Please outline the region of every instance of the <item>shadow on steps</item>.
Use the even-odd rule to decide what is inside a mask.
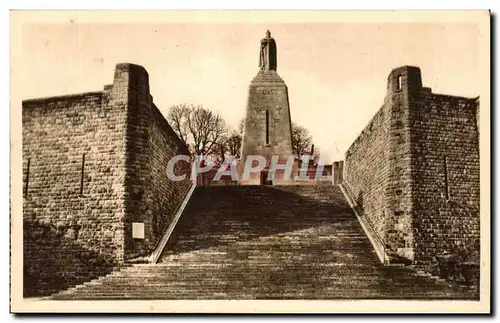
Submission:
[[[249,241],[268,236],[328,225],[335,223],[339,230],[347,234],[364,235],[363,231],[339,189],[333,186],[317,189],[304,187],[285,186],[281,187],[261,186],[223,186],[219,187],[203,187],[197,188],[166,246],[162,256],[231,244],[236,242]],[[310,196],[303,196],[306,191]]]

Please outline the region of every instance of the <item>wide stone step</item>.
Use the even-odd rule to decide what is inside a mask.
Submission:
[[[183,245],[197,246],[201,249],[207,249],[206,243],[214,245],[219,249],[221,253],[226,253],[238,250],[255,253],[270,252],[282,252],[291,251],[298,254],[304,251],[309,251],[317,249],[327,249],[331,251],[339,250],[347,252],[366,251],[366,248],[371,246],[368,242],[357,239],[345,239],[339,240],[328,237],[323,238],[319,237],[316,246],[309,241],[280,238],[270,238],[266,241],[252,242],[247,243],[236,238],[227,237],[207,236],[198,235],[197,239],[191,239],[181,238],[176,241],[176,244]],[[174,249],[170,253],[178,253]],[[235,244],[238,244],[238,249],[235,248]],[[260,250],[255,251],[255,247]],[[283,244],[278,243],[283,242]]]
[[[188,289],[205,290],[211,286],[230,286],[237,288],[262,287],[263,285],[246,280],[228,282],[222,279],[198,279],[177,281],[163,280],[154,280],[143,277],[136,277],[144,280],[144,282],[130,282],[130,280],[125,279],[109,281],[101,285],[94,285],[90,288],[79,290],[80,293],[92,293],[96,291],[101,291],[106,292],[116,290],[142,291],[163,289],[172,291],[173,288]],[[354,282],[345,277],[339,278],[329,277],[329,280],[315,280],[313,285],[310,279],[298,280],[291,282],[281,281],[280,288],[287,287],[294,289],[303,286],[315,285],[315,289],[333,288],[334,287],[347,290],[354,288],[358,288],[369,289],[374,288],[385,289],[423,289],[435,291],[440,290],[451,290],[450,286],[446,286],[431,282],[427,282],[416,280],[398,281],[388,280],[380,281],[374,278],[370,279],[357,279]],[[266,286],[271,290],[279,290],[278,286]],[[197,283],[204,285],[196,287]],[[238,278],[238,276],[230,276],[234,278]]]
[[[455,296],[468,295],[467,293],[460,293],[455,291],[443,290],[435,290],[431,293],[426,289],[407,290],[403,292],[399,290],[387,288],[388,289],[369,289],[365,286],[354,286],[350,289],[337,288],[333,287],[329,290],[320,290],[304,288],[302,289],[298,288],[293,290],[287,289],[271,292],[263,290],[256,290],[246,289],[239,292],[231,291],[237,286],[226,286],[226,288],[212,288],[208,286],[203,289],[191,289],[187,288],[177,289],[173,288],[169,290],[162,291],[154,290],[147,290],[141,293],[126,290],[106,291],[99,292],[74,294],[73,297],[87,297],[111,295],[126,295],[138,297],[143,297],[154,296],[158,298],[162,297],[166,299],[172,298],[176,298],[182,295],[190,295],[190,298],[217,298],[217,295],[224,294],[233,298],[247,297],[248,299],[263,297],[286,297],[286,294],[295,294],[297,298],[307,295],[324,295],[328,298],[339,297],[357,294],[363,298],[377,297],[384,296],[387,298],[398,297],[408,297],[412,295],[425,295],[429,298],[438,296],[442,297],[446,296],[448,298]],[[71,297],[71,294],[59,295],[56,299],[63,297]],[[356,288],[361,289],[361,291],[356,291]]]
[[[298,286],[293,290],[285,288],[278,290],[272,291],[259,288],[250,288],[238,291],[231,290],[231,286],[223,286],[228,288],[224,289],[219,286],[212,286],[208,285],[202,289],[188,288],[165,290],[144,290],[140,292],[123,290],[101,291],[94,291],[91,293],[86,293],[59,295],[53,299],[71,299],[76,297],[79,299],[104,299],[108,298],[153,299],[288,299],[306,299],[310,298],[321,299],[344,299],[348,298],[369,299],[414,299],[418,298],[425,299],[447,299],[451,298],[458,299],[468,299],[477,297],[475,293],[459,292],[446,289],[429,291],[427,288],[411,288],[407,289],[385,288],[381,288],[377,286],[360,290],[354,286],[350,289],[334,286],[319,290],[308,286]]]
[[[138,281],[134,284],[163,283],[168,284],[173,279],[177,279],[173,282],[177,283],[191,281],[213,280],[223,278],[237,278],[244,282],[251,283],[251,279],[259,275],[263,276],[259,284],[264,280],[277,280],[282,281],[286,278],[293,279],[289,283],[294,284],[301,281],[320,280],[328,284],[340,281],[354,279],[358,282],[363,282],[370,281],[379,283],[392,282],[397,283],[426,284],[438,284],[435,281],[409,277],[397,277],[391,278],[387,277],[383,278],[379,277],[375,274],[368,274],[365,276],[356,276],[354,272],[347,272],[344,274],[326,273],[315,275],[305,275],[299,278],[297,274],[287,276],[283,273],[270,273],[257,272],[237,275],[230,273],[226,274],[211,275],[200,272],[182,273],[177,274],[169,273],[162,273],[162,275],[150,275],[146,274],[130,276],[114,277],[109,280],[101,282],[101,284],[107,284],[115,281],[135,283],[130,281],[133,279],[140,279],[144,281],[140,282]],[[280,274],[283,278],[277,277]]]
[[[429,292],[436,290],[453,290],[457,291],[461,290],[465,291],[468,287],[459,287],[433,281],[427,281],[416,279],[376,279],[376,277],[369,277],[365,278],[355,277],[351,279],[347,277],[305,277],[302,279],[295,279],[295,276],[288,278],[294,278],[294,281],[286,281],[285,277],[265,276],[260,283],[247,279],[242,279],[235,281],[228,281],[223,279],[230,277],[240,278],[242,276],[230,276],[208,277],[196,279],[189,279],[172,281],[171,278],[176,278],[183,277],[173,275],[162,278],[152,279],[152,277],[130,277],[126,278],[109,280],[100,284],[86,285],[74,289],[74,292],[83,293],[93,292],[100,290],[109,291],[121,289],[129,289],[139,291],[144,291],[152,289],[157,290],[169,290],[174,286],[191,289],[202,290],[211,286],[238,286],[242,288],[262,288],[268,290],[279,290],[285,287],[290,288],[300,288],[306,286],[319,290],[331,288],[340,288],[349,289],[355,287],[364,286],[368,288],[374,288],[393,289],[406,288],[415,289],[432,287]],[[197,284],[191,284],[194,282],[203,282],[203,285]],[[311,280],[307,278],[321,278],[317,280]],[[135,281],[139,279],[144,279],[144,282]]]
[[[386,299],[417,300],[447,300],[451,299],[456,300],[463,300],[478,299],[477,296],[448,294],[438,294],[420,293],[399,295],[389,293],[383,294],[377,293],[350,293],[328,294],[308,294],[302,293],[271,295],[267,294],[245,295],[218,294],[210,295],[202,295],[186,293],[187,294],[174,294],[136,295],[119,294],[107,295],[109,294],[81,296],[77,298],[71,296],[67,297],[58,297],[57,300],[72,300],[76,299],[84,301],[85,300],[99,301],[100,300],[239,300],[292,300],[296,299],[307,300],[352,300],[356,299],[363,300],[382,300]]]

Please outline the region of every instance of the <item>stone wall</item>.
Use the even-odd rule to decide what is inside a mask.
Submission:
[[[379,236],[384,237],[385,233],[387,202],[385,195],[388,183],[389,154],[385,153],[389,150],[389,124],[390,104],[385,104],[374,117],[358,138],[351,146],[346,153],[344,165],[343,184],[349,192],[356,203],[365,213],[368,221]]]
[[[76,283],[106,270],[122,260],[124,244],[123,233],[124,204],[125,148],[126,109],[114,105],[105,91],[78,95],[24,101],[22,113],[23,123],[23,181],[24,197],[23,206],[25,278],[25,293],[29,294],[57,289]]]
[[[404,259],[419,267],[427,269],[436,264],[438,255],[456,250],[455,245],[476,243],[479,238],[479,170],[477,111],[477,100],[473,99],[435,94],[428,88],[423,87],[419,67],[404,66],[391,71],[388,80],[387,93],[384,104],[346,153],[343,183],[384,245],[393,261]]]
[[[410,112],[412,125],[411,150],[413,177],[413,184],[414,244],[416,264],[423,267],[433,266],[436,261],[435,257],[445,252],[465,248],[469,254],[475,252],[479,245],[480,230],[479,215],[480,198],[478,136],[476,121],[476,102],[472,99],[428,93],[422,94],[415,104],[416,108]]]
[[[130,64],[118,64],[113,84],[104,86],[104,91],[23,101],[22,115],[23,131],[23,156],[24,290],[25,296],[44,295],[80,283],[109,272],[112,268],[137,254],[151,250],[165,230],[189,183],[189,175],[184,182],[172,182],[166,176],[166,164],[173,155],[187,152],[152,101],[147,83],[147,74],[142,67]],[[145,226],[144,240],[132,239],[132,222],[143,222]],[[189,165],[178,165],[189,171]]]
[[[127,153],[127,171],[126,184],[127,190],[125,226],[127,229],[125,239],[125,255],[127,259],[150,254],[162,236],[171,220],[176,209],[185,195],[191,183],[190,176],[190,164],[180,162],[176,164],[178,174],[183,173],[187,175],[183,181],[177,182],[170,180],[167,176],[167,163],[175,155],[190,155],[188,150],[176,135],[154,103],[149,92],[149,75],[143,67],[129,64],[117,65],[115,80],[128,84],[129,92],[128,128]],[[144,227],[144,239],[134,239],[132,235],[132,223],[142,223]]]

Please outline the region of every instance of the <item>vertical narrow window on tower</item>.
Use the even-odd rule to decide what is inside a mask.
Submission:
[[[397,78],[397,88],[398,90],[402,88],[402,77],[400,74]]]
[[[270,144],[269,143],[269,110],[266,110],[266,145]]]
[[[81,171],[80,186],[80,196],[83,196],[83,186],[84,176],[85,158],[85,154],[83,154],[82,157]]]
[[[448,171],[447,158],[448,157],[444,156],[443,157],[444,172],[445,178],[445,192],[446,198],[448,201],[450,197],[449,190],[449,180]]]
[[[30,159],[29,157],[27,161],[26,172],[26,180],[25,182],[24,195],[26,199],[28,196],[29,179],[30,165]]]

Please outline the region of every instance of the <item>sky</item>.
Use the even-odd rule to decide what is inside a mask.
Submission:
[[[278,73],[288,86],[292,121],[308,129],[327,162],[343,159],[345,152],[381,106],[385,97],[387,76],[393,68],[404,65],[415,65],[421,68],[424,86],[431,87],[434,92],[475,98],[480,92],[479,76],[478,25],[471,23],[215,23],[78,23],[69,21],[65,23],[49,23],[27,24],[22,27],[22,51],[16,59],[20,63],[12,68],[22,86],[22,99],[61,95],[102,90],[104,84],[112,84],[115,65],[124,61],[144,66],[149,73],[150,91],[156,105],[166,115],[170,106],[182,103],[200,105],[220,113],[229,124],[236,128],[240,119],[244,117],[250,81],[257,74],[260,41],[268,28],[276,40],[278,55]]]

